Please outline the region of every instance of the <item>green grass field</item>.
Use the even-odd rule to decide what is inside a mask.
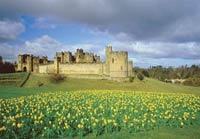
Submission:
[[[196,126],[191,126],[184,128],[161,128],[148,131],[135,133],[129,133],[125,131],[116,132],[111,134],[104,134],[100,136],[96,137],[92,135],[85,137],[85,139],[94,139],[92,138],[101,139],[199,139],[200,137],[200,127],[195,125]]]
[[[24,86],[25,88],[38,87],[38,83],[40,82],[44,84],[45,85],[40,88],[52,88],[50,89],[56,88],[59,90],[78,90],[95,89],[99,90],[99,89],[103,90],[107,89],[114,90],[125,90],[144,91],[160,92],[183,93],[187,93],[200,94],[200,87],[193,87],[189,86],[177,85],[161,82],[157,80],[153,79],[147,78],[146,77],[144,81],[140,81],[137,79],[135,79],[134,82],[119,82],[104,80],[84,79],[66,78],[65,81],[57,84],[53,83],[50,82],[48,76],[44,76],[32,75],[29,80]]]
[[[129,82],[119,82],[104,80],[84,79],[66,78],[64,82],[58,83],[54,83],[50,82],[49,77],[44,75],[38,75],[32,74],[29,79],[23,87],[19,87],[20,83],[23,82],[27,75],[26,73],[19,73],[15,74],[0,75],[0,79],[4,80],[16,80],[11,82],[13,83],[6,82],[6,84],[3,80],[3,84],[0,80],[0,98],[10,98],[24,96],[32,95],[41,93],[56,92],[60,91],[83,90],[129,90],[137,92],[138,91],[150,92],[177,93],[187,93],[191,94],[200,95],[200,87],[195,87],[179,85],[170,84],[158,81],[158,80],[147,78],[146,77],[144,81],[140,81],[136,79],[131,83]],[[134,133],[128,133],[125,131],[116,132],[109,134],[104,134],[96,138],[102,138],[141,138],[145,139],[154,138],[158,139],[163,138],[163,139],[172,138],[184,139],[193,138],[200,138],[200,127],[197,125],[192,125],[187,127],[181,128],[162,128],[156,129],[149,131]],[[91,139],[95,137],[92,135],[88,135],[83,138],[89,138]],[[42,83],[42,87],[38,85]],[[8,78],[9,75],[9,79]]]
[[[136,79],[131,83],[132,82],[119,82],[104,80],[84,79],[66,78],[64,82],[58,83],[54,83],[50,82],[49,77],[50,76],[40,75],[36,75],[32,74],[29,79],[24,86],[25,87],[19,87],[15,84],[10,86],[0,85],[0,98],[6,98],[15,97],[34,94],[45,92],[61,91],[76,90],[85,90],[89,89],[102,90],[122,90],[143,91],[157,92],[178,93],[190,93],[198,95],[200,95],[200,87],[193,87],[189,86],[177,85],[161,82],[157,80],[153,79],[147,78],[146,77],[144,81],[140,81]],[[43,83],[43,85],[39,87],[39,83]]]

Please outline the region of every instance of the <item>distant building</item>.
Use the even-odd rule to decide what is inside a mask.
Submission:
[[[103,78],[112,78],[110,79],[119,78],[126,78],[132,76],[133,76],[133,70],[132,72],[133,63],[132,61],[128,61],[128,52],[124,51],[112,51],[112,47],[111,46],[107,46],[105,50],[106,59],[105,62],[101,62],[100,57],[100,56],[95,55],[92,53],[86,53],[81,49],[77,49],[76,53],[73,56],[71,52],[57,52],[54,58],[54,61],[48,61],[48,58],[46,57],[39,58],[32,55],[28,55],[26,54],[22,55],[18,55],[18,71],[24,71],[38,73],[56,73],[68,75],[97,75]]]

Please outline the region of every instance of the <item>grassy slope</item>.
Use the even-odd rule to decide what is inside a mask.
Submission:
[[[24,73],[19,73],[5,74],[0,74],[0,86],[19,86],[24,82],[28,75],[28,73],[22,72]]]
[[[105,80],[82,79],[67,78],[64,82],[55,84],[50,82],[48,76],[34,75],[35,74],[31,75],[29,79],[23,88],[11,86],[0,86],[0,98],[5,98],[16,97],[24,95],[28,95],[33,94],[45,92],[61,91],[74,90],[97,89],[106,89],[123,90],[144,91],[160,92],[185,93],[191,93],[200,95],[200,87],[194,87],[179,85],[170,84],[158,81],[153,79],[149,79],[147,78],[143,81],[134,80],[133,84],[129,82],[123,83]],[[38,87],[38,83],[43,83],[44,85],[40,87]]]
[[[143,81],[134,80],[134,82],[132,83],[120,83],[111,81],[103,80],[76,79],[71,78],[67,78],[66,81],[58,84],[54,84],[50,82],[49,81],[49,77],[45,76],[31,75],[29,80],[25,85],[23,88],[15,87],[10,87],[0,86],[0,98],[7,98],[16,97],[20,96],[25,95],[35,94],[43,92],[56,91],[76,90],[95,89],[114,89],[140,91],[172,92],[175,93],[193,93],[199,95],[200,95],[200,87],[193,87],[178,85],[169,84],[165,83],[152,79],[146,79]],[[157,139],[164,138],[162,139],[173,138],[181,139],[194,138],[199,138],[200,136],[200,127],[198,126],[191,126],[186,128],[181,128],[173,129],[175,128],[156,129],[151,131],[135,133],[133,134],[126,133],[126,131],[121,131],[117,133],[109,134],[104,134],[96,138],[99,138],[97,139],[106,138],[116,138],[120,139],[127,138],[139,138],[146,139],[153,138]],[[93,135],[89,135],[85,137],[88,138],[94,138],[94,136]],[[44,84],[43,86],[39,87],[38,86],[39,82]]]
[[[59,90],[76,90],[95,89],[107,89],[124,90],[143,91],[150,91],[163,92],[182,93],[189,93],[200,94],[200,87],[193,87],[180,85],[176,85],[162,82],[159,81],[154,79],[150,79],[146,78],[144,81],[134,80],[135,81],[131,83],[129,82],[117,82],[105,80],[84,79],[82,79],[67,78],[65,81],[65,82],[54,84],[49,81],[49,77],[45,76],[43,76],[31,75],[30,79],[29,80],[25,85],[26,88],[35,87],[37,87],[39,81],[40,82],[44,83],[44,86],[40,88],[46,88],[44,87],[55,89],[53,88],[57,88]]]

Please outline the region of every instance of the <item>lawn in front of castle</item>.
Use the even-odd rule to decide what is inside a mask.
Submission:
[[[121,83],[112,81],[104,80],[81,79],[65,78],[64,82],[56,83],[52,83],[48,76],[34,75],[33,73],[23,87],[18,87],[20,79],[24,78],[24,75],[10,78],[1,78],[5,79],[0,87],[0,101],[1,105],[0,126],[0,133],[1,137],[9,138],[13,138],[17,137],[22,138],[35,138],[48,137],[59,138],[63,137],[68,138],[72,137],[77,138],[163,138],[200,138],[200,87],[193,87],[163,83],[156,80],[147,78],[143,81],[135,80],[132,82]],[[9,80],[14,80],[9,84]]]

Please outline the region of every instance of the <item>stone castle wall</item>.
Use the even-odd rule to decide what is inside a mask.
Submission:
[[[83,64],[79,63],[80,64],[60,64],[59,67],[59,73],[62,74],[89,74],[87,75],[91,74],[95,75],[93,74],[102,75],[103,73],[103,64],[99,63],[89,64],[85,64],[87,63]]]
[[[53,62],[52,64],[40,65],[39,64],[39,69],[38,73],[54,73],[55,71]]]
[[[86,64],[88,63],[83,64],[79,63],[80,64],[59,64],[59,74],[64,74],[68,75],[72,74],[76,74],[91,75],[89,74],[96,75],[102,75],[104,74],[103,70],[104,72],[104,64],[102,63]],[[53,64],[48,64],[46,65],[39,65],[39,72],[37,73],[55,73],[55,65]]]
[[[24,71],[38,73],[56,73],[70,75],[96,75],[108,78],[126,78],[133,75],[132,69],[133,65],[133,61],[128,61],[128,52],[122,51],[112,51],[112,47],[108,46],[105,50],[106,59],[104,63],[100,61],[100,56],[95,55],[92,53],[85,53],[84,54],[83,49],[77,49],[77,51],[74,56],[69,52],[57,52],[53,62],[49,61],[47,57],[43,57],[41,58],[30,55],[19,55],[18,58],[18,70],[20,71]]]

